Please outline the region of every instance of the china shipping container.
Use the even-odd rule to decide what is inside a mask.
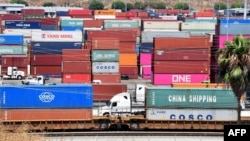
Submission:
[[[65,84],[58,84],[56,85],[8,85],[2,86],[0,90],[1,92],[1,97],[4,97],[5,99],[1,104],[1,108],[4,109],[20,109],[25,108],[30,109],[47,108],[51,109],[60,108],[92,108],[93,100],[93,90],[91,85],[85,84],[71,84],[73,85]]]
[[[129,20],[104,20],[104,29],[111,28],[137,28],[139,27],[139,23],[137,21]]]
[[[91,82],[91,75],[90,73],[86,74],[81,73],[77,74],[73,73],[66,73],[68,74],[63,73],[62,76],[62,83],[86,83],[90,84]]]
[[[130,77],[128,78],[131,79],[138,79],[139,72],[138,71],[138,66],[132,65],[134,66],[120,66],[120,74],[126,76]]]
[[[62,52],[62,61],[90,61],[90,50],[86,49],[63,49]]]
[[[62,71],[61,65],[55,66],[35,66],[31,65],[30,69],[31,75],[50,75],[56,77],[61,77]]]
[[[8,29],[41,29],[41,22],[39,21],[5,21],[5,28]]]
[[[72,18],[70,19],[64,19],[60,20],[60,26],[63,27],[82,27],[83,29],[84,21],[83,19]]]
[[[20,34],[0,34],[0,40],[1,38],[0,43],[0,44],[7,45],[22,45],[24,42],[24,36]]]
[[[104,74],[115,74],[120,72],[119,67],[119,62],[92,62],[92,73],[95,74],[99,74],[97,73]]]
[[[210,72],[210,62],[208,61],[153,61],[153,72],[155,73],[164,74],[179,73],[201,74],[209,74]]]
[[[98,31],[100,30],[96,31],[87,31],[87,40],[92,40],[92,38],[101,38],[99,37],[103,38],[101,37],[109,38],[109,37],[113,38],[117,38],[121,41],[136,41],[136,33],[133,31],[114,31],[102,30]]]
[[[8,54],[11,55],[9,54],[14,55],[12,54],[21,55],[19,54],[23,55],[27,55],[27,45],[0,45],[0,55]]]
[[[56,66],[61,65],[62,59],[62,55],[58,54],[32,54],[30,58],[30,64],[35,66],[36,65],[43,65],[48,66],[53,65],[51,66],[55,65]]]
[[[26,55],[18,55],[12,54],[14,55],[1,55],[2,61],[2,65],[1,63],[2,67],[16,66],[17,67],[27,67],[28,63],[29,65],[28,60],[28,56]]]
[[[96,62],[119,62],[119,50],[108,50],[101,49],[97,50],[92,50],[91,53],[91,61]]]
[[[207,88],[203,89],[181,88],[169,88],[157,86],[158,87],[147,87],[146,90],[146,107],[149,108],[168,108],[166,109],[175,108],[191,108],[210,109],[237,109],[238,105],[237,99],[232,90],[230,89]]]
[[[101,80],[102,83],[120,83],[121,81],[121,77],[120,73],[114,74],[107,73],[105,74],[92,73],[92,80]]]
[[[137,54],[135,53],[120,53],[119,58],[119,60],[120,66],[137,65]]]
[[[62,72],[65,73],[85,73],[90,74],[91,72],[91,61],[63,61],[62,64]]]
[[[90,40],[91,48],[92,50],[97,49],[119,49],[120,41],[118,38],[108,38],[102,37],[104,38],[92,38],[92,40]]]

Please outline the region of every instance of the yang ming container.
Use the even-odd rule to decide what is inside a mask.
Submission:
[[[119,50],[92,50],[91,53],[91,60],[94,62],[118,62],[119,60]]]
[[[1,89],[1,98],[2,96],[1,104],[1,108],[4,109],[11,109],[9,108],[21,109],[25,108],[30,109],[47,108],[49,109],[62,108],[91,108],[93,103],[92,104],[93,96],[93,90],[91,85],[84,84],[80,85],[75,84],[73,85],[59,84],[57,85],[14,85],[2,86]]]
[[[17,35],[11,34],[0,34],[0,44],[7,45],[20,45],[24,44],[24,36],[20,34],[15,34]]]
[[[166,109],[175,108],[185,108],[216,109],[237,109],[237,99],[235,95],[231,89],[216,89],[218,88],[213,89],[205,88],[206,89],[178,88],[171,88],[161,87],[157,86],[159,87],[147,87],[146,90],[146,107],[149,108],[168,108]]]
[[[5,21],[5,28],[8,29],[41,29],[41,22],[37,21]]]
[[[83,42],[83,33],[80,31],[36,31],[32,32],[32,42]]]

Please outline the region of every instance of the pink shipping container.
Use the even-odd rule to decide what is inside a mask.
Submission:
[[[65,83],[91,83],[91,74],[63,74],[62,78],[62,82]]]
[[[55,65],[56,66],[61,65],[62,61],[62,55],[58,54],[54,55],[56,54],[34,54],[36,55],[31,55],[30,61],[31,63],[31,65],[43,65],[48,66],[53,65],[51,66]]]
[[[43,9],[21,9],[21,14],[24,15],[44,15],[45,14],[45,10]]]
[[[219,43],[218,44],[219,48],[224,48],[225,46],[225,44],[228,38],[228,41],[232,41],[234,37],[233,35],[228,35],[228,37],[225,35],[216,35],[220,37],[218,37],[219,39],[218,38]],[[243,35],[243,37],[248,38],[250,38],[250,35]]]
[[[138,75],[139,75],[138,71],[138,67],[136,66],[120,66],[120,73],[121,75],[125,75],[129,76],[129,79],[138,79]]]
[[[31,75],[44,75],[42,74],[49,75],[61,75],[61,65],[59,66],[31,66]]]
[[[146,66],[141,66],[141,74],[143,79],[151,79],[152,77],[152,66],[150,65],[144,65]]]
[[[3,59],[1,59],[2,61],[2,65],[1,63],[2,67],[16,66],[17,67],[27,67],[28,63],[29,64],[28,62],[29,60],[27,55],[2,55],[1,58]]]
[[[122,53],[136,53],[136,41],[121,41],[119,47],[119,52]]]
[[[152,53],[140,53],[139,55],[140,61],[140,65],[151,65],[152,63]]]
[[[102,83],[120,83],[121,81],[121,75],[119,74],[92,74],[92,81],[95,80],[101,80]]]
[[[152,83],[154,85],[171,85],[173,83],[202,83],[202,82],[210,79],[209,76],[209,74],[153,74]]]
[[[90,50],[88,49],[63,49],[62,52],[62,60],[65,61],[90,61]]]
[[[62,64],[62,72],[65,73],[83,73],[90,74],[91,72],[91,61],[63,61]]]

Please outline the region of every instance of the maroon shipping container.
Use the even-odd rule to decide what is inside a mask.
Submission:
[[[21,71],[25,72],[26,75],[28,72],[27,66],[25,67],[18,67],[18,70]],[[1,71],[0,73],[3,74],[7,74],[7,71],[8,67],[3,67],[2,66]]]
[[[101,28],[103,25],[103,20],[102,19],[98,19],[96,20],[84,20],[84,28]]]
[[[102,37],[104,38],[92,38],[91,43],[91,49],[119,49],[120,41],[118,38],[108,38]]]
[[[90,75],[91,71],[91,61],[63,61],[62,64],[62,72],[65,73],[87,73],[87,74],[89,73]]]
[[[136,41],[136,32],[132,31],[117,31],[101,30],[96,30],[94,31],[87,31],[87,40],[92,40],[94,38],[104,38],[102,37],[109,38],[117,38],[121,41]]]
[[[6,121],[54,121],[73,120],[91,120],[92,118],[92,110],[90,109],[2,109],[1,108],[0,113],[1,120]]]
[[[92,81],[95,80],[101,80],[102,83],[120,83],[121,81],[121,75],[119,74],[92,74]]]
[[[28,57],[27,55],[1,55],[2,65],[1,63],[2,67],[16,66],[17,67],[27,67],[28,63],[29,65],[28,60],[29,62]]]
[[[68,15],[71,16],[83,16],[88,15],[86,16],[91,15],[89,16],[93,15],[93,11],[92,10],[84,9],[69,9],[68,11]]]
[[[0,14],[0,20],[3,20],[1,21],[6,20],[23,20],[23,19],[22,15],[14,14]]]
[[[122,53],[136,53],[136,41],[121,41],[120,43],[119,52]]]
[[[166,73],[173,74],[180,74],[178,73],[187,74],[209,74],[210,72],[210,61],[153,61],[153,73],[162,74],[168,74]]]
[[[41,25],[59,25],[60,21],[59,23],[59,18],[25,18],[25,21],[37,21],[41,22]]]
[[[21,9],[21,14],[24,15],[45,15],[45,10],[43,9]]]
[[[89,83],[90,85],[91,81],[91,75],[90,73],[88,74],[63,74],[62,78],[62,82],[65,83]]]
[[[115,95],[119,93],[126,92],[127,92],[127,84],[123,84],[119,83],[121,84],[113,83],[115,84],[109,83],[110,84],[105,83],[107,84],[92,84],[94,97],[94,101],[108,101]]]
[[[169,37],[154,37],[154,48],[158,49],[167,48],[210,48],[212,44],[210,41],[210,37],[208,36],[192,36],[188,38]]]
[[[94,19],[93,15],[78,15],[74,16],[71,16],[71,18],[80,18],[85,20],[83,21],[87,20],[91,20]]]
[[[191,60],[199,61],[197,60],[210,60],[210,48],[165,48],[163,49],[154,49],[154,53],[153,60],[158,61],[175,61],[188,60],[192,61]]]
[[[114,31],[134,31],[136,34],[136,36],[141,36],[141,29],[139,28],[105,28],[105,30],[107,30],[111,31],[109,30]]]
[[[88,49],[63,49],[62,52],[62,60],[65,61],[90,61],[90,50]]]
[[[44,75],[42,74],[47,75],[59,75],[63,74],[61,72],[61,65],[59,66],[31,66],[31,75]]]
[[[61,65],[62,61],[62,55],[58,54],[54,55],[56,54],[34,54],[36,55],[31,55],[31,60],[30,58],[31,65],[43,65],[47,66],[54,65],[56,66]]]
[[[138,71],[139,73],[138,68],[137,66],[120,66],[119,70],[120,68],[120,74],[126,76],[130,77],[128,78],[131,79],[138,79],[138,73],[139,75]]]

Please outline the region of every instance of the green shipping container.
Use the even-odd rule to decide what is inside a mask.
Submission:
[[[155,87],[150,87],[146,88],[146,104],[147,108],[193,108],[220,109],[237,109],[237,99],[234,94],[232,90],[228,89],[195,89],[177,88]]]
[[[139,23],[138,21],[128,20],[104,20],[104,28],[137,28],[139,27]]]
[[[7,54],[27,54],[27,46],[25,45],[16,46],[14,45],[3,45],[1,46],[0,47],[0,55]]]
[[[65,26],[68,27],[68,26],[73,27],[83,27],[84,20],[83,22],[83,20],[75,19],[62,19],[60,23],[61,27]]]
[[[91,57],[92,61],[97,62],[119,62],[119,50],[92,50],[91,53]]]
[[[217,19],[215,18],[213,19],[185,19],[184,23],[185,22],[188,22],[186,23],[193,22],[191,23],[195,22],[199,23],[202,22],[213,23],[217,23]]]

